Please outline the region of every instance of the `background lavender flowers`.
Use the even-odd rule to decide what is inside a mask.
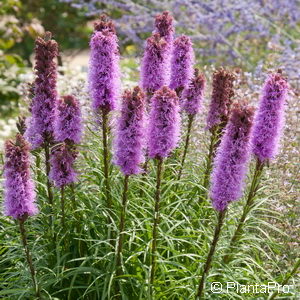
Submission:
[[[253,108],[245,105],[240,105],[234,107],[229,121],[227,125],[215,159],[214,166],[211,178],[211,187],[210,194],[214,208],[219,211],[224,211],[230,202],[237,200],[241,195],[243,183],[251,151],[250,142],[250,137],[254,111]]]
[[[253,144],[253,152],[260,162],[262,162],[274,158],[278,151],[280,137],[283,125],[284,111],[284,104],[287,97],[288,89],[288,85],[286,80],[280,72],[276,73],[270,74],[265,83],[262,94],[259,106],[255,119],[252,142]]]
[[[79,144],[81,139],[82,133],[82,126],[81,113],[79,103],[77,99],[71,95],[67,95],[69,96],[64,96],[59,99],[57,106],[57,112],[55,120],[54,132],[56,141],[77,144]]]
[[[229,115],[230,111],[230,107],[232,103],[232,98],[234,94],[233,87],[233,83],[235,76],[230,72],[222,68],[221,68],[213,73],[213,84],[212,82],[213,87],[212,96],[207,119],[207,128],[211,130],[216,126],[220,125],[225,126],[228,120]]]
[[[130,175],[139,173],[141,170],[140,166],[144,160],[143,151],[145,135],[144,134],[145,129],[144,126],[144,117],[145,103],[144,94],[139,87],[135,87],[133,91],[127,90],[124,93],[122,99],[122,106],[121,115],[119,119],[115,144],[115,162],[120,168],[125,175]]]
[[[149,158],[164,158],[168,156],[171,151],[175,148],[179,140],[180,122],[179,107],[178,98],[175,92],[169,88],[164,86],[153,95],[149,120],[148,136]]]
[[[4,199],[4,214],[13,218],[18,219],[28,215],[30,216],[36,214],[38,210],[34,202],[35,200],[34,184],[30,175],[29,145],[25,140],[21,134],[17,134],[15,141],[10,140],[5,143],[5,158],[4,175],[5,179],[4,186],[5,190]]]
[[[189,81],[193,75],[194,53],[192,46],[192,43],[189,37],[182,35],[175,40],[173,46],[173,52],[171,62],[171,71],[170,88],[176,90],[177,94],[180,95],[180,93],[187,85]]]
[[[57,96],[56,86],[57,72],[57,66],[55,60],[58,54],[58,47],[57,42],[51,39],[51,33],[47,32],[44,38],[39,37],[36,39],[35,54],[35,58],[36,62],[35,66],[36,74],[36,78],[34,84],[34,96],[31,105],[30,104],[31,117],[28,121],[28,127],[25,135],[31,144],[33,148],[38,148],[47,139],[51,139],[53,135],[53,126],[55,115]]]
[[[195,68],[195,73],[189,84],[185,88],[182,94],[182,103],[183,101],[182,107],[188,115],[196,115],[200,111],[204,93],[205,85],[206,83],[204,75],[201,72],[199,75],[199,70]]]
[[[101,109],[108,111],[115,110],[117,103],[117,98],[119,91],[120,78],[118,42],[117,37],[114,32],[112,32],[111,28],[105,28],[100,31],[97,31],[97,26],[94,28],[96,29],[91,38],[90,44],[91,50],[89,68],[89,87],[91,96],[93,100],[92,107],[97,112]]]

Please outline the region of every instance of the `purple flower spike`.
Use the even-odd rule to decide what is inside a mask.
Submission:
[[[51,33],[47,32],[44,38],[38,37],[35,43],[35,58],[36,62],[35,66],[36,74],[36,78],[34,84],[34,95],[30,109],[32,115],[28,122],[28,124],[25,136],[31,144],[33,149],[39,148],[46,139],[51,139],[53,135],[55,114],[57,98],[56,84],[57,76],[57,66],[55,59],[58,55],[58,47],[57,42],[51,39]]]
[[[158,14],[155,18],[155,32],[160,34],[160,36],[164,38],[168,43],[171,43],[173,40],[174,31],[173,22],[174,20],[170,12],[166,11],[161,14]]]
[[[38,211],[38,210],[34,202],[35,200],[34,184],[31,178],[30,173],[29,145],[21,134],[17,134],[15,143],[12,141],[7,141],[5,145],[5,154],[4,177],[5,178],[4,185],[4,214],[12,217],[15,219],[20,219],[29,216],[35,215]]]
[[[171,151],[175,148],[177,144],[179,139],[180,125],[180,119],[178,98],[175,92],[169,88],[164,86],[156,92],[153,97],[151,103],[151,111],[150,111],[148,139],[149,157],[152,158],[164,158],[168,156]]]
[[[199,75],[199,69],[195,69],[195,73],[194,78],[190,81],[189,85],[185,88],[182,94],[183,106],[182,106],[186,113],[190,115],[194,115],[198,114],[201,108],[202,100],[203,100],[204,92],[206,81],[204,75],[200,73]]]
[[[152,95],[153,93],[164,85],[168,85],[170,78],[170,54],[167,48],[167,44],[164,38],[162,38],[157,32],[147,39],[147,42],[142,61],[141,74],[141,85],[144,90],[148,95]]]
[[[182,35],[175,40],[173,44],[173,53],[171,61],[171,75],[170,88],[176,90],[177,94],[179,94],[186,87],[190,80],[193,76],[194,52],[192,47],[192,43],[189,37]]]
[[[68,143],[79,144],[81,139],[82,133],[82,125],[80,108],[78,100],[74,96],[68,95],[69,96],[64,96],[58,101],[57,108],[57,113],[55,123],[55,139],[59,142],[64,142]]]
[[[49,178],[54,182],[55,186],[60,188],[64,186],[72,183],[76,181],[77,177],[77,173],[75,171],[73,167],[74,162],[77,156],[77,153],[75,149],[69,145],[61,144],[57,146],[52,150],[50,161],[51,169],[49,174]]]
[[[94,30],[97,31],[101,32],[107,30],[108,30],[113,33],[116,34],[115,26],[113,22],[113,21],[110,20],[107,15],[103,14],[101,14],[99,20],[98,19],[95,23],[94,21]]]
[[[236,77],[232,73],[222,68],[214,72],[213,77],[213,88],[211,101],[207,121],[207,129],[211,130],[217,126],[221,125],[223,128],[227,122],[229,117],[230,109],[232,102],[232,97],[234,96],[233,83]]]
[[[222,211],[225,210],[230,202],[237,200],[241,197],[244,181],[251,152],[250,139],[252,123],[253,121],[254,109],[245,105],[242,105],[233,107],[230,119],[225,129],[225,131],[214,162],[214,166],[211,178],[211,185],[210,196],[212,200],[213,207],[218,211]]]
[[[109,28],[105,28],[100,31],[95,31],[91,38],[90,44],[91,50],[89,68],[89,88],[91,97],[93,100],[92,106],[95,112],[98,112],[100,109],[108,111],[114,110],[116,107],[116,103],[119,92],[120,80],[119,59],[118,40],[116,34]]]
[[[121,115],[118,123],[117,134],[115,144],[115,162],[120,168],[124,175],[138,174],[142,170],[140,166],[144,160],[143,150],[144,142],[144,103],[144,95],[142,91],[139,87],[135,87],[133,91],[127,90],[123,94]]]
[[[269,76],[265,83],[258,110],[255,118],[252,142],[253,146],[253,152],[260,162],[266,161],[275,157],[278,151],[279,145],[279,140],[282,131],[284,120],[284,104],[286,100],[288,91],[288,84],[286,80],[279,71],[278,72]]]

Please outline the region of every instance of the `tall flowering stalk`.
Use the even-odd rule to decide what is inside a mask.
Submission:
[[[29,247],[28,248],[27,236],[24,224],[28,217],[37,214],[38,210],[35,204],[35,199],[34,184],[31,178],[30,171],[29,145],[21,134],[17,134],[15,142],[10,140],[5,143],[5,155],[4,176],[5,180],[4,185],[4,214],[18,220],[19,224],[22,241],[25,252],[27,262],[29,267],[35,293],[37,298],[41,299],[40,290],[36,281],[36,274],[32,260],[32,256]]]
[[[206,190],[208,189],[210,173],[211,173],[212,165],[216,150],[219,144],[225,127],[228,121],[229,116],[234,94],[233,85],[235,78],[234,74],[221,68],[215,71],[213,75],[212,92],[211,102],[209,108],[207,120],[207,128],[211,133],[210,139],[209,150],[204,173],[204,177],[203,186]],[[200,200],[201,201],[206,198],[207,194],[205,191]]]
[[[82,126],[80,106],[78,101],[73,95],[68,95],[60,98],[57,104],[57,111],[54,126],[54,134],[55,140],[60,143],[53,148],[50,160],[51,169],[48,177],[53,181],[55,186],[59,187],[61,191],[61,200],[62,222],[63,228],[65,223],[65,201],[64,197],[65,187],[72,184],[76,181],[77,174],[73,166],[77,156],[76,145],[80,143],[82,134]]]
[[[36,78],[34,84],[33,92],[34,96],[30,108],[31,116],[29,120],[25,136],[31,144],[32,148],[36,149],[42,146],[45,152],[46,173],[48,177],[50,170],[50,147],[53,141],[54,123],[57,98],[56,84],[57,78],[57,65],[55,61],[58,55],[58,46],[57,42],[51,39],[52,35],[50,32],[46,32],[44,38],[38,37],[35,42],[35,64]],[[49,178],[47,179],[47,184],[49,204],[53,206],[53,195]]]
[[[148,132],[148,141],[149,157],[155,159],[157,162],[157,169],[156,186],[155,201],[153,225],[151,255],[151,272],[150,276],[151,292],[152,294],[152,287],[154,283],[156,263],[157,235],[157,230],[159,223],[159,212],[161,193],[161,183],[163,170],[163,161],[177,145],[179,138],[180,124],[179,103],[176,92],[165,86],[164,86],[156,92],[152,98]]]
[[[122,274],[121,263],[124,239],[124,235],[126,215],[126,211],[128,199],[128,185],[129,177],[142,171],[141,165],[144,160],[144,155],[143,151],[145,138],[144,133],[145,127],[144,129],[145,95],[139,87],[135,87],[132,92],[130,89],[125,91],[122,98],[122,104],[121,115],[118,122],[117,133],[115,143],[115,159],[114,157],[115,164],[119,166],[124,176],[124,185],[122,201],[122,207],[120,216],[119,231],[119,236],[117,249],[116,270],[116,275],[119,276]]]
[[[171,61],[171,71],[170,88],[175,90],[179,98],[180,98],[182,91],[186,87],[193,76],[194,54],[192,43],[189,37],[182,35],[175,40],[173,44],[173,53]]]
[[[279,142],[284,122],[284,104],[286,100],[288,91],[288,84],[280,71],[269,75],[265,83],[257,112],[255,118],[252,140],[252,151],[256,159],[256,165],[246,203],[234,234],[230,242],[228,254],[223,257],[223,262],[227,263],[231,258],[234,247],[240,236],[246,219],[253,206],[256,195],[259,187],[260,181],[264,166],[272,159],[275,157],[278,151]]]
[[[156,33],[147,39],[141,66],[141,85],[144,91],[146,92],[148,101],[149,101],[155,91],[159,89],[163,86],[169,84],[170,78],[169,62],[170,60],[170,52],[168,49],[168,44],[165,39],[161,37],[159,33]]]
[[[207,257],[199,283],[195,299],[202,298],[204,290],[205,281],[210,269],[214,253],[215,253],[217,243],[219,239],[227,208],[230,202],[238,200],[242,195],[244,181],[251,152],[250,139],[251,130],[253,118],[253,108],[242,104],[234,107],[229,121],[217,152],[211,179],[211,184],[210,195],[214,209],[218,212],[218,222],[216,226],[213,239],[209,253]]]
[[[186,157],[189,145],[191,131],[193,123],[195,117],[200,111],[203,98],[204,94],[205,84],[206,83],[204,75],[200,73],[198,69],[195,69],[194,76],[188,86],[185,87],[182,94],[182,106],[183,110],[187,113],[188,117],[188,123],[186,136],[184,150],[180,167],[178,174],[178,180],[180,180]]]
[[[96,115],[100,114],[102,117],[103,163],[103,167],[105,182],[105,191],[107,206],[109,210],[108,223],[112,224],[111,215],[112,202],[111,199],[111,190],[109,178],[109,160],[108,137],[108,132],[109,128],[108,123],[108,113],[116,108],[120,82],[119,57],[118,40],[112,23],[107,20],[100,19],[101,27],[98,22],[95,25],[95,30],[90,41],[90,46],[91,50],[89,68],[89,84],[90,94],[93,100],[92,106]]]
[[[172,47],[173,38],[174,34],[174,26],[173,24],[174,20],[170,12],[166,11],[162,12],[164,13],[158,14],[155,18],[155,32],[160,34],[160,36],[164,38],[170,46],[168,47]]]

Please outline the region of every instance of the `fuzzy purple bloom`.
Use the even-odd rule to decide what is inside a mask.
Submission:
[[[101,14],[99,20],[98,20],[94,22],[94,30],[97,31],[101,32],[105,30],[107,30],[115,34],[116,34],[115,26],[112,20],[109,19],[107,15],[103,14]]]
[[[5,178],[4,185],[4,214],[12,217],[15,219],[19,219],[23,217],[31,216],[36,214],[38,210],[34,202],[36,197],[34,189],[34,184],[31,178],[30,171],[29,149],[29,145],[21,134],[17,134],[15,143],[9,140],[5,144],[5,154],[4,177]]]
[[[261,163],[262,162],[274,158],[278,152],[279,144],[279,138],[280,138],[284,122],[284,104],[286,100],[288,92],[288,84],[285,78],[284,78],[280,72],[269,75],[265,83],[260,101],[259,108],[255,117],[252,141],[253,147],[252,151]]]
[[[225,210],[230,202],[237,200],[241,197],[244,181],[251,152],[250,138],[254,112],[253,108],[245,105],[241,105],[233,108],[229,122],[228,122],[215,159],[213,171],[211,177],[211,183],[210,196],[212,200],[213,207],[218,211],[222,211]]]
[[[167,157],[170,153],[176,146],[179,140],[180,126],[179,101],[177,96],[175,92],[166,86],[164,86],[156,92],[153,97],[151,103],[151,108],[149,120],[148,135],[148,142],[149,158],[163,158]]]
[[[78,100],[74,96],[68,95],[69,96],[64,96],[58,101],[57,106],[57,112],[55,120],[54,129],[55,129],[54,133],[56,141],[77,144],[79,144],[81,139],[82,133],[82,124],[80,106]]]
[[[54,181],[55,186],[60,188],[71,183],[75,182],[77,178],[77,174],[73,167],[77,154],[76,150],[72,146],[65,144],[61,144],[54,147],[51,153],[50,163],[51,167],[49,175],[50,180]]]
[[[225,127],[229,117],[231,104],[232,104],[232,99],[234,95],[233,84],[235,78],[234,74],[222,68],[214,72],[213,77],[213,87],[212,96],[207,119],[207,129],[211,130],[217,126]]]
[[[121,115],[118,123],[117,134],[115,142],[115,158],[114,160],[115,164],[119,166],[124,175],[129,175],[141,173],[141,165],[144,161],[144,154],[143,152],[145,132],[144,123],[145,97],[142,91],[139,87],[135,87],[133,91],[127,90],[124,93],[122,99],[122,104]]]
[[[57,66],[55,59],[58,55],[58,47],[57,42],[51,39],[51,33],[47,32],[44,38],[38,37],[35,43],[35,58],[36,62],[35,66],[36,74],[36,78],[34,84],[34,96],[30,107],[31,117],[28,121],[28,124],[25,136],[31,144],[33,149],[40,147],[45,140],[53,137],[54,123],[57,97],[56,85],[57,75]]]
[[[186,113],[190,115],[194,115],[198,114],[201,108],[202,100],[203,100],[204,92],[206,81],[204,75],[200,73],[199,75],[199,69],[195,69],[195,73],[194,78],[190,81],[189,85],[185,88],[182,94],[182,98],[183,102],[182,108],[186,111]]]
[[[168,43],[172,43],[173,40],[174,30],[173,22],[174,20],[172,16],[169,11],[164,11],[163,13],[159,14],[155,17],[155,33],[159,33],[161,37],[163,37],[167,42]]]
[[[163,86],[169,84],[170,76],[170,53],[167,47],[167,42],[157,32],[147,39],[146,47],[144,53],[142,61],[141,72],[141,85],[144,91],[149,95],[151,95],[157,90]]]
[[[176,90],[178,95],[188,84],[190,80],[193,76],[194,52],[192,47],[192,43],[189,37],[182,35],[175,40],[173,44],[173,53],[171,61],[171,71],[170,88]]]
[[[117,100],[119,93],[120,80],[119,59],[118,39],[115,33],[109,28],[103,28],[101,31],[95,30],[91,38],[90,43],[91,50],[89,66],[89,88],[91,97],[93,100],[92,106],[95,112],[102,110],[110,111],[115,109],[117,105]]]

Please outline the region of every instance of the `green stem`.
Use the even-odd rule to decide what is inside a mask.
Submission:
[[[158,234],[157,231],[159,223],[159,210],[160,206],[161,190],[162,170],[163,164],[163,160],[164,159],[160,158],[158,160],[157,169],[156,188],[155,199],[154,216],[153,223],[152,240],[151,255],[151,259],[150,266],[151,264],[150,283],[150,293],[152,297],[152,287],[154,283],[155,274],[156,262],[157,237]]]
[[[65,227],[65,190],[63,185],[61,188],[61,210],[62,216],[61,221],[63,230]]]
[[[226,210],[219,212],[218,218],[218,222],[215,228],[215,230],[213,240],[211,244],[210,250],[206,260],[201,278],[199,282],[198,289],[195,299],[202,299],[203,294],[204,290],[205,281],[211,267],[212,260],[215,252],[217,243],[219,239],[221,230],[224,220],[226,212]]]
[[[178,175],[177,180],[179,181],[181,178],[184,165],[188,149],[189,145],[190,137],[191,130],[194,118],[194,115],[189,115],[188,121],[187,132],[185,141],[185,145],[182,159]]]
[[[259,186],[261,175],[263,170],[264,164],[257,160],[255,169],[248,196],[245,206],[244,206],[242,215],[240,219],[239,220],[238,225],[232,237],[230,242],[228,251],[227,252],[228,254],[223,257],[222,262],[225,264],[229,263],[232,257],[232,253],[234,252],[235,245],[238,241],[241,235],[245,222],[246,219],[253,206],[254,200]]]
[[[29,247],[28,246],[27,240],[27,236],[24,224],[27,218],[27,214],[20,218],[19,221],[19,225],[21,236],[26,258],[29,268],[36,296],[38,299],[42,299],[41,296],[40,289],[36,281],[36,273],[33,265],[32,258]]]
[[[291,278],[295,275],[298,270],[300,266],[300,257],[296,262],[296,263],[293,268],[291,272],[286,275],[284,279],[281,283],[281,286],[283,286],[287,284],[290,279]],[[269,298],[268,300],[272,300],[273,299],[278,295],[278,290],[276,290]]]
[[[122,200],[122,206],[120,218],[119,231],[119,237],[117,251],[116,273],[117,277],[118,276],[122,275],[121,262],[121,258],[123,247],[124,232],[125,226],[125,220],[126,214],[128,187],[129,175],[124,176],[124,184]]]
[[[53,194],[51,186],[51,183],[49,178],[50,168],[50,147],[49,142],[45,141],[44,147],[45,153],[45,159],[46,169],[47,183],[47,187],[48,197],[49,203],[51,207],[51,211],[52,210],[53,204]]]
[[[110,235],[111,230],[112,220],[112,213],[111,211],[112,207],[111,194],[111,190],[109,178],[109,159],[108,138],[108,111],[104,109],[102,111],[102,119],[103,149],[103,166],[105,185],[105,194],[108,211],[108,217],[107,219],[109,227],[108,237],[109,241],[111,238],[111,233]],[[112,240],[110,242],[112,245]]]

